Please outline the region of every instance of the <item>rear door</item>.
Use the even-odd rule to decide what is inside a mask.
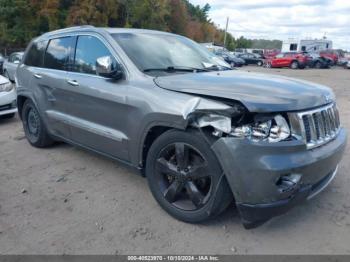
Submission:
[[[92,33],[88,35],[79,35],[77,38],[73,69],[68,73],[65,85],[73,102],[70,106],[70,122],[72,133],[72,140],[84,146],[119,159],[128,160],[127,142],[128,143],[127,131],[128,115],[130,111],[126,102],[127,92],[128,91],[127,80],[115,80],[99,76],[96,71],[96,60],[100,57],[111,56],[113,63],[117,63],[117,55],[109,43],[97,34]]]
[[[250,54],[247,54],[247,60],[248,64],[254,64],[255,63],[254,58],[254,56]]]
[[[70,114],[70,109],[73,102],[66,87],[67,69],[72,58],[72,54],[76,37],[68,36],[66,37],[60,37],[51,39],[48,43],[41,67],[35,67],[31,68],[33,80],[32,85],[36,90],[35,94],[37,100],[41,107],[41,111],[44,111],[48,122],[48,129],[55,135],[66,139],[70,139],[70,128],[66,116]]]

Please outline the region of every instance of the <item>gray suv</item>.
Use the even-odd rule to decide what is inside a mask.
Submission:
[[[31,42],[17,70],[18,108],[28,142],[36,147],[47,147],[59,140],[82,147],[123,162],[137,169],[147,178],[151,192],[162,208],[176,218],[186,222],[197,223],[216,216],[235,203],[246,228],[253,228],[282,213],[321,192],[334,178],[346,144],[346,131],[341,127],[334,95],[329,88],[308,82],[277,76],[249,73],[235,70],[196,43],[184,37],[168,33],[148,30],[101,28],[83,26],[46,33]]]

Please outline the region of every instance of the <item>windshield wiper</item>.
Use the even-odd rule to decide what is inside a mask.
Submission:
[[[212,70],[204,68],[196,68],[184,66],[168,66],[170,67],[162,68],[152,68],[144,69],[143,72],[159,71],[170,72],[168,73],[179,72],[207,72],[212,71]]]
[[[228,70],[232,70],[232,68],[231,67],[221,66],[213,64],[213,65],[210,66],[205,68],[205,70],[210,71],[215,71]]]

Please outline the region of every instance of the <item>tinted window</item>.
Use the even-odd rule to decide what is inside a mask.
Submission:
[[[47,50],[45,54],[44,63],[44,67],[54,69],[62,70],[66,70],[66,66],[68,62],[69,58],[73,45],[73,38],[71,37],[67,37],[63,38],[59,38],[50,40]]]
[[[40,67],[42,67],[43,63],[44,56],[47,44],[47,41],[42,41],[34,43],[33,44],[28,52],[28,53],[26,56],[24,63],[29,66]]]
[[[290,51],[296,51],[297,50],[297,46],[299,45],[296,44],[290,44]]]
[[[74,65],[74,71],[83,73],[92,74],[96,74],[96,60],[101,57],[110,56],[113,60],[115,64],[116,62],[111,54],[107,48],[100,40],[95,37],[91,36],[79,36],[76,48],[75,58]]]

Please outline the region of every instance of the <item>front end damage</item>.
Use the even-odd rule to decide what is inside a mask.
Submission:
[[[293,129],[290,125],[288,114],[264,114],[250,113],[244,106],[237,102],[224,103],[200,98],[194,98],[186,105],[183,116],[190,126],[200,129],[203,135],[210,138],[211,145],[222,167],[229,185],[233,193],[243,224],[247,228],[253,228],[262,224],[271,218],[282,214],[301,202],[314,196],[325,188],[335,176],[338,164],[344,152],[347,138],[345,130],[340,127],[335,137],[327,143],[309,151],[304,141],[293,135]]]

